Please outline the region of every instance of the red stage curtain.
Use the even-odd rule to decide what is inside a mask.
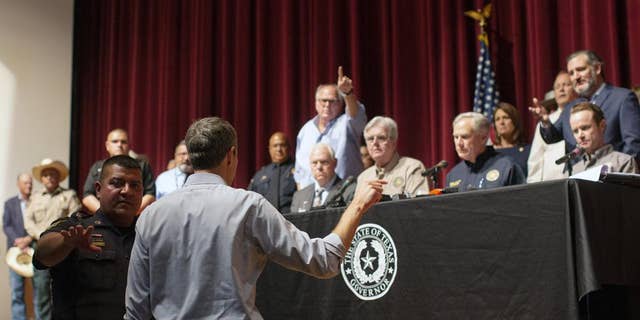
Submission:
[[[477,55],[477,26],[462,13],[482,6],[482,1],[366,0],[235,0],[231,1],[165,0],[85,0],[76,2],[75,20],[72,152],[72,187],[82,186],[91,163],[106,156],[103,142],[109,129],[121,127],[129,131],[132,149],[148,156],[156,174],[161,172],[191,122],[200,117],[215,115],[229,120],[238,129],[240,160],[235,186],[244,187],[257,168],[269,161],[265,142],[273,131],[281,130],[288,134],[295,148],[295,136],[302,125],[314,115],[314,90],[319,83],[334,82],[339,64],[354,81],[357,95],[366,106],[369,119],[376,115],[388,115],[398,120],[400,134],[399,153],[420,159],[428,166],[443,158],[454,164],[457,160],[451,137],[450,123],[457,113],[469,110],[472,103]],[[615,1],[589,0],[541,0],[531,1],[493,0],[493,14],[490,25],[491,52],[502,100],[514,103],[523,114],[528,133],[536,126],[526,108],[532,96],[541,97],[550,87],[557,71],[566,66],[565,57],[574,50],[591,48],[604,57],[606,81],[623,86],[640,83],[639,0]]]

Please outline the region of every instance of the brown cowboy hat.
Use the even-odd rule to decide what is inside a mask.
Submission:
[[[50,168],[54,169],[58,171],[60,175],[59,181],[61,182],[65,180],[68,175],[68,169],[64,163],[60,161],[46,158],[41,161],[41,163],[33,167],[32,171],[33,177],[40,181],[42,171]]]

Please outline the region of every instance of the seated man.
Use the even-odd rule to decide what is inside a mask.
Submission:
[[[101,170],[104,160],[99,160],[92,165],[85,181],[83,192],[82,204],[93,214],[99,207],[99,201],[96,196],[95,185],[101,174]],[[110,157],[118,155],[128,155],[130,152],[128,134],[124,129],[114,129],[109,133],[105,142],[105,147]],[[140,212],[148,205],[152,203],[155,199],[155,186],[153,173],[151,167],[147,161],[142,158],[137,159],[142,171],[144,189],[143,196],[139,211]]]
[[[401,195],[411,197],[418,195],[425,195],[429,193],[429,185],[426,179],[420,175],[426,169],[421,161],[408,157],[400,157],[396,150],[397,146],[398,136],[397,124],[394,120],[388,117],[376,116],[365,126],[364,135],[369,154],[374,162],[374,166],[370,167],[361,173],[358,177],[358,184],[368,181],[378,179],[384,180],[388,182],[383,188],[383,195]]]
[[[458,115],[453,122],[453,137],[456,151],[461,161],[446,175],[446,187],[456,187],[460,191],[494,188],[502,186],[521,184],[525,182],[524,173],[511,157],[497,152],[492,147],[486,145],[489,136],[490,122],[484,115],[476,112],[467,112]]]
[[[38,269],[50,268],[52,277],[53,309],[53,319],[121,319],[125,312],[125,292],[129,258],[135,237],[135,229],[136,213],[140,205],[143,189],[141,170],[137,161],[125,155],[120,155],[108,159],[104,162],[99,180],[96,184],[97,195],[100,202],[100,207],[93,217],[78,211],[70,217],[62,218],[54,222],[40,237],[34,257],[34,266]]]
[[[193,173],[193,169],[190,162],[185,142],[183,139],[175,148],[174,159],[175,167],[161,173],[157,178],[155,182],[156,190],[156,200],[174,191],[183,186],[183,185],[186,180],[187,176]]]
[[[606,122],[603,111],[597,106],[588,102],[583,102],[576,105],[571,109],[570,124],[578,146],[584,150],[582,156],[577,163],[573,164],[573,173],[578,173],[599,165],[607,165],[610,172],[639,173],[638,167],[634,157],[627,154],[615,151],[612,145],[605,143]]]
[[[322,143],[318,143],[312,149],[309,158],[310,165],[313,175],[314,183],[294,193],[291,208],[291,212],[304,212],[316,207],[331,206],[335,207],[346,205],[352,201],[355,190],[355,184],[351,183],[353,178],[345,180],[345,183],[341,183],[342,179],[335,173],[337,162],[334,152],[329,145]]]
[[[289,141],[283,132],[276,132],[270,137],[268,150],[271,159],[271,163],[261,168],[254,176],[251,180],[247,189],[258,193],[262,195],[276,208],[282,213],[289,213],[290,207],[293,195],[296,190],[296,184],[293,176],[294,166],[294,161],[290,159],[289,150]]]

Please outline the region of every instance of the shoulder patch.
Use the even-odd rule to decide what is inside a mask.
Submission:
[[[488,181],[493,182],[497,180],[500,176],[500,172],[496,169],[492,169],[486,173],[485,177],[487,180]]]

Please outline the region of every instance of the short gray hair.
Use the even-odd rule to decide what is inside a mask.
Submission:
[[[365,135],[367,131],[376,126],[381,126],[386,128],[388,132],[389,136],[388,138],[394,141],[396,141],[398,137],[398,133],[397,124],[392,118],[383,116],[376,116],[368,122],[364,129]]]
[[[336,84],[320,84],[316,89],[315,93],[314,98],[317,99],[317,96],[320,90],[325,88],[328,87],[334,88],[336,91],[337,98],[341,105],[345,105],[344,98],[340,92]]]
[[[484,134],[488,134],[490,130],[490,122],[487,117],[480,113],[476,112],[466,112],[460,114],[456,116],[452,123],[453,128],[459,122],[465,119],[471,119],[473,122],[473,126],[474,134],[477,133]]]
[[[331,159],[331,160],[335,160],[335,153],[331,146],[325,143],[316,143],[312,148],[310,154],[320,149],[324,149],[328,152]]]
[[[217,167],[225,157],[227,153],[232,147],[237,146],[237,135],[233,126],[225,120],[218,117],[207,117],[196,121],[188,129],[186,135],[185,140],[189,155],[192,165],[195,170],[203,170]]]
[[[594,51],[588,50],[579,50],[572,53],[567,57],[566,61],[567,63],[574,58],[580,55],[585,55],[587,58],[587,62],[589,65],[604,64],[604,62]]]

